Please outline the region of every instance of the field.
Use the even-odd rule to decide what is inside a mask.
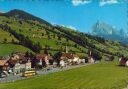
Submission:
[[[45,75],[41,75],[41,76],[29,79],[19,81],[13,82],[15,83],[0,84],[0,89],[121,89],[125,87],[127,85],[128,81],[128,69],[124,67],[119,67],[117,62],[102,62],[102,63],[91,65],[88,66],[75,69],[73,69],[62,72],[53,73]]]

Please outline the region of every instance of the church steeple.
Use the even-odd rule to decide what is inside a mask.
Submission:
[[[65,48],[65,52],[68,53],[68,48],[66,44]]]

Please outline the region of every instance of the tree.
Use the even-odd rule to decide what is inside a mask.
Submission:
[[[61,36],[59,34],[58,36],[58,40],[61,40]]]
[[[75,44],[74,47],[77,48],[77,44]]]
[[[23,24],[22,21],[19,21],[20,24]]]
[[[12,36],[12,34],[8,35],[11,36]]]
[[[19,29],[20,32],[23,32],[21,31],[23,30]]]
[[[102,55],[99,51],[93,50],[92,51],[92,57],[96,60],[101,60],[102,59]]]
[[[51,39],[50,35],[48,35],[48,39]]]
[[[67,42],[69,42],[69,39],[66,39]]]
[[[42,36],[44,36],[44,33],[42,33]]]
[[[46,30],[46,35],[50,35],[50,32]]]
[[[48,47],[49,46],[45,45],[44,54],[48,54]]]
[[[31,31],[31,29],[28,30]]]
[[[7,38],[4,38],[3,44],[4,43],[8,42],[7,41]]]
[[[14,43],[15,43],[14,39],[13,38],[11,42]]]
[[[39,42],[38,42],[33,45],[33,49],[38,53],[40,53],[40,51],[42,48]]]
[[[55,36],[57,35],[53,34],[53,38],[57,37]]]
[[[59,52],[55,53],[55,55],[53,57],[57,63],[58,67],[59,66],[60,60],[60,58],[62,54],[62,52]]]

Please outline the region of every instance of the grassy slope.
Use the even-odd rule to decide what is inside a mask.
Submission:
[[[7,43],[12,41],[12,38],[15,42],[19,42],[18,41],[14,36],[9,34],[8,32],[4,31],[1,29],[0,30],[0,37],[1,35],[0,40],[1,44],[4,40],[5,39],[7,39]]]
[[[0,56],[7,56],[13,52],[24,52],[28,51],[33,52],[31,50],[23,46],[14,44],[0,44]]]
[[[7,56],[13,52],[18,52],[16,51],[20,52],[24,52],[28,51],[33,52],[31,50],[21,45],[14,44],[10,43],[12,42],[12,38],[15,42],[19,42],[13,35],[9,35],[11,34],[7,32],[2,30],[1,28],[0,30],[0,56]],[[8,18],[2,17],[1,17],[0,19],[0,23],[6,23],[3,21],[6,21],[4,20]],[[4,39],[7,39],[6,43],[4,43]]]
[[[105,43],[98,42],[98,41],[93,38],[90,38],[85,35],[83,35],[82,36],[80,32],[72,30],[67,28],[63,28],[63,30],[68,31],[68,32],[73,34],[77,36],[80,36],[80,34],[82,38],[83,36],[83,39],[86,39],[88,43],[90,43],[96,46],[97,48],[108,51],[112,53],[117,53],[124,54],[124,55],[128,54],[128,47],[125,47],[118,42],[114,41],[116,42],[112,41],[108,40],[109,41],[105,41]],[[61,30],[60,29],[60,31],[61,31]]]
[[[128,79],[128,73],[127,68],[125,68],[117,66],[117,62],[111,63],[103,62],[101,63],[92,65],[85,67],[83,67],[66,71],[63,72],[53,73],[46,75],[41,75],[40,77],[36,77],[31,79],[23,80],[12,83],[2,84],[0,84],[1,88],[0,89],[121,89],[125,86]]]
[[[32,21],[22,21],[21,20],[22,24],[19,23],[19,20],[12,18],[7,18],[3,16],[0,16],[0,24],[8,24],[12,29],[16,30],[16,32],[24,35],[29,37],[32,41],[36,43],[36,42],[40,42],[40,43],[43,49],[45,46],[45,45],[49,45],[52,49],[57,50],[61,50],[59,49],[63,50],[61,49],[62,47],[64,51],[65,47],[64,43],[66,43],[66,38],[62,38],[61,40],[58,40],[57,34],[50,32],[49,31],[50,35],[50,38],[52,39],[48,39],[48,37],[46,33],[46,30],[44,28],[40,28],[40,27],[36,25],[39,24],[39,23],[35,21],[36,22]],[[67,47],[71,49],[69,50],[75,51],[79,53],[81,53],[81,50],[77,48],[74,47],[75,43],[76,42],[74,42],[70,40],[69,40],[68,44],[69,44],[71,45]],[[79,46],[82,50],[87,51],[84,47],[80,46]],[[42,36],[42,33],[44,33],[44,36]],[[55,35],[55,38],[53,38],[53,35]],[[57,42],[59,43],[60,41],[60,44],[57,44]],[[81,55],[83,55],[82,53]],[[20,29],[22,30],[19,30]]]

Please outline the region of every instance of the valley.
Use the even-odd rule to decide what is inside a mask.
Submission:
[[[50,66],[50,67],[54,68],[54,64],[57,68],[61,68],[72,65],[79,65],[91,63],[94,65],[90,65],[83,67],[77,68],[49,74],[43,74],[39,76],[35,76],[35,77],[23,80],[18,80],[14,82],[0,84],[0,89],[84,89],[85,87],[88,89],[120,89],[124,88],[127,84],[127,67],[120,67],[118,59],[123,55],[127,58],[128,56],[128,45],[120,42],[116,40],[106,39],[93,34],[84,33],[70,28],[58,25],[54,25],[44,20],[21,10],[15,9],[5,13],[1,13],[0,16],[0,61],[6,61],[13,75],[25,73],[24,69],[26,70],[30,68],[37,70],[42,70]],[[2,71],[8,66],[2,65],[1,69]],[[101,34],[102,32],[97,31],[97,29],[93,32]],[[110,60],[106,60],[107,57]],[[54,61],[51,63],[50,65],[50,61]],[[17,69],[17,64],[19,69]]]

